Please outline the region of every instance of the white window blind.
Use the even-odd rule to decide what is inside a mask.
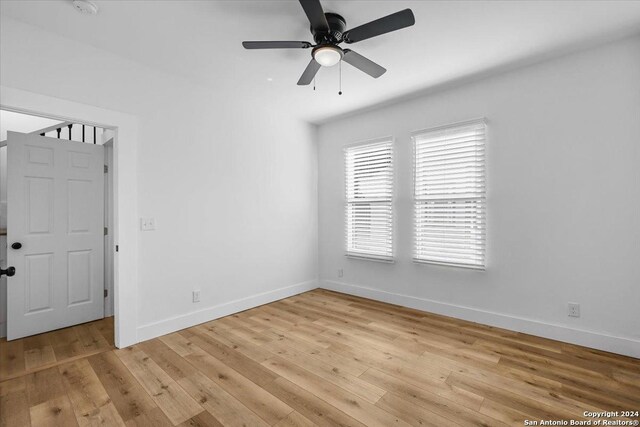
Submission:
[[[346,204],[346,233],[347,255],[352,256],[385,260],[393,260],[393,145],[390,139],[378,141],[345,148]]]
[[[481,269],[485,269],[486,217],[485,157],[485,121],[475,121],[422,132],[413,136],[414,145],[415,250],[414,261]]]

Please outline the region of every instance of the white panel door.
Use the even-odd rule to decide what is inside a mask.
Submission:
[[[7,265],[16,267],[15,275],[7,280],[8,311],[7,322],[7,338],[11,340],[102,318],[104,314],[103,240],[104,204],[104,151],[102,146],[10,132],[7,138],[7,259]],[[11,246],[16,243],[22,247],[16,249]]]

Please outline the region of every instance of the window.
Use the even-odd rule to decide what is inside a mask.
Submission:
[[[423,262],[480,269],[485,267],[486,220],[485,159],[485,121],[474,121],[461,124],[438,128],[414,134],[414,160],[415,246],[414,261]]]
[[[346,233],[347,255],[351,256],[391,261],[393,257],[393,209],[392,205],[393,191],[393,145],[392,140],[386,139],[345,148],[346,204]]]

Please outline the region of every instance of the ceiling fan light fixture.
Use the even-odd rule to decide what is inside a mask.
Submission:
[[[335,65],[340,62],[343,56],[342,49],[336,46],[330,45],[317,47],[313,52],[313,58],[322,66],[326,67],[330,67]]]

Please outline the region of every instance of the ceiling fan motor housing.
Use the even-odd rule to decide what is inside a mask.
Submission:
[[[315,32],[312,26],[311,28],[311,32],[315,40],[316,44],[336,44],[342,42],[342,36],[346,28],[346,21],[341,15],[333,13],[324,13],[329,27],[329,32]]]

